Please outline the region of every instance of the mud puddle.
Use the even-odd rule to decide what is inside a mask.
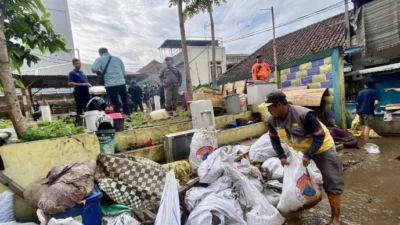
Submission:
[[[377,155],[369,155],[362,149],[344,149],[338,152],[343,163],[346,164],[344,192],[342,198],[342,206],[343,224],[348,225],[400,225],[400,161],[396,159],[400,154],[400,137],[376,139],[371,141],[380,147],[381,154]],[[323,199],[317,206],[298,215],[292,215],[286,224],[289,225],[318,225],[327,224],[330,217],[330,208],[326,194]]]

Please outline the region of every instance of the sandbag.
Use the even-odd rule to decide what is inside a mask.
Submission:
[[[193,187],[186,192],[185,199],[185,203],[187,207],[188,210],[191,211],[206,197],[210,194],[215,193],[215,191],[207,188],[201,187]]]
[[[213,191],[217,193],[230,188],[234,185],[233,184],[232,179],[228,176],[223,175],[214,182],[210,184],[207,188],[208,189]]]
[[[10,222],[15,221],[14,212],[14,206],[13,201],[14,193],[10,191],[7,190],[0,194],[0,223]]]
[[[248,178],[239,172],[232,168],[228,166],[224,166],[224,169],[227,175],[231,176],[240,186],[240,194],[239,201],[242,206],[250,210],[246,210],[245,217],[247,224],[252,225],[266,225],[264,224],[273,225],[281,225],[284,223],[285,219],[275,207],[271,205],[268,201],[258,189],[250,182]]]
[[[272,146],[272,144],[270,138],[269,133],[263,135],[252,145],[251,145],[249,154],[250,160],[252,163],[257,162],[261,163],[268,159],[268,158],[275,157],[277,156]]]
[[[191,212],[186,225],[212,225],[213,217],[214,216],[218,217],[221,222],[221,225],[248,225],[237,213],[235,205],[232,200],[228,200],[228,199],[221,195],[215,194],[210,194]]]
[[[43,178],[44,179],[40,179],[32,183],[25,189],[23,193],[25,201],[31,206],[37,208],[38,206],[39,201],[43,193],[48,189],[48,185],[42,184],[43,183],[45,179]]]
[[[276,207],[278,205],[281,195],[278,193],[270,189],[266,188],[264,188],[263,193],[264,195],[267,199],[270,204]]]
[[[252,182],[257,189],[257,190],[262,191],[263,189],[262,182],[261,184],[262,176],[262,175],[260,171],[257,167],[250,165],[245,166],[247,167],[237,166],[235,169],[244,175],[248,178],[250,182]]]
[[[262,164],[262,168],[266,169],[267,170],[269,175],[269,179],[275,180],[284,178],[283,177],[283,167],[279,158],[273,157],[268,159]]]
[[[225,152],[230,151],[230,148],[225,146],[225,147],[220,148],[213,152],[205,161],[201,163],[200,167],[198,169],[198,174],[200,181],[200,183],[205,183],[209,184],[212,183],[218,179],[224,173],[223,164],[227,164],[233,168],[234,166],[234,157]]]
[[[280,212],[285,215],[292,212],[295,212],[315,206],[322,198],[322,176],[315,163],[312,160],[306,169],[302,164],[303,153],[294,150],[290,148],[288,153],[286,153],[287,157],[287,162],[290,164],[284,166],[284,173],[282,193],[280,200],[277,207]]]
[[[52,218],[48,223],[47,225],[83,225],[82,223],[73,219],[74,218],[58,219]]]
[[[53,167],[50,172],[48,177],[44,180],[42,184],[50,186],[42,194],[38,203],[38,207],[48,214],[55,214],[63,212],[68,208],[72,208],[77,204],[82,201],[84,197],[90,194],[94,188],[93,170],[92,172],[89,167],[82,163],[72,163]]]
[[[196,173],[198,168],[203,161],[207,159],[210,154],[216,149],[218,148],[217,138],[217,134],[215,128],[211,127],[207,128],[203,128],[198,131],[195,132],[192,139],[190,147],[190,150],[189,161],[193,172]]]
[[[173,225],[181,225],[181,213],[180,208],[178,188],[177,181],[175,177],[174,170],[167,173],[160,205],[156,218],[155,225],[162,225],[166,224]]]
[[[103,223],[103,224],[112,225],[140,225],[140,223],[131,216],[130,213],[126,212],[116,216],[105,216],[101,219],[107,223]]]
[[[11,222],[1,223],[0,224],[1,225],[38,225],[35,223],[21,223],[14,221]]]

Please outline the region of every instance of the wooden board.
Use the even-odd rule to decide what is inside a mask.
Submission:
[[[314,107],[317,107],[321,105],[323,95],[327,92],[328,88],[321,88],[319,89],[308,89],[300,90],[302,89],[296,90],[283,90],[287,97],[287,100],[295,105]]]
[[[289,90],[301,90],[308,89],[308,86],[299,86],[297,87],[289,87],[281,89],[284,91]]]
[[[224,85],[223,88],[223,95],[224,97],[227,95],[227,91],[229,93],[232,93],[234,89],[234,83],[228,83]]]
[[[236,81],[234,84],[234,91],[239,94],[241,94],[245,93],[246,85],[246,81]]]
[[[387,104],[385,107],[386,110],[391,111],[400,110],[400,104]]]

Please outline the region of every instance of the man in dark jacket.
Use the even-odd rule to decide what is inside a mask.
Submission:
[[[182,82],[182,75],[178,69],[176,67],[172,66],[172,58],[168,56],[165,60],[167,67],[162,70],[159,77],[161,81],[161,85],[164,87],[165,97],[166,103],[165,101],[165,106],[168,112],[169,111],[174,111],[176,110],[177,102],[179,95],[179,87],[181,86]]]
[[[138,106],[143,113],[143,105],[142,101],[143,97],[143,93],[138,84],[137,86],[136,80],[131,80],[131,83],[129,88],[128,91],[130,93],[132,102],[133,104],[133,109],[136,113],[138,110]]]

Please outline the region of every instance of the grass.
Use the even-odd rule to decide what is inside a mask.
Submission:
[[[58,119],[54,119],[52,122],[40,121],[37,123],[37,127],[28,126],[26,134],[20,139],[25,142],[38,140],[49,139],[53,138],[69,136],[84,133],[84,127],[75,127],[75,125],[68,120]]]
[[[11,120],[6,120],[0,119],[0,129],[4,129],[10,127],[12,127],[12,124]]]
[[[190,121],[189,113],[186,111],[179,111],[177,115],[165,120],[153,120],[148,113],[137,112],[132,114],[132,122],[125,122],[125,127],[128,128],[132,128],[134,129],[144,127],[149,127],[153,126],[170,124],[174,123],[185,122]]]

